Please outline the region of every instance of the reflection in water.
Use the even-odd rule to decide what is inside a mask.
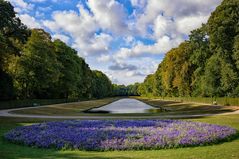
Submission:
[[[119,100],[110,104],[97,108],[92,109],[87,111],[87,113],[110,113],[114,114],[121,113],[153,113],[158,112],[161,110],[156,108],[155,108],[138,100],[134,99],[122,99],[120,100]]]

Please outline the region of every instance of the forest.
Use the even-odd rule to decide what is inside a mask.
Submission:
[[[164,97],[239,97],[239,0],[224,0],[211,15],[207,23],[192,31],[188,39],[175,48],[166,53],[156,72],[147,76],[143,83],[136,83],[128,86],[112,84],[109,78],[101,71],[91,70],[85,60],[77,55],[77,51],[66,44],[59,39],[53,40],[50,34],[41,29],[28,29],[15,14],[13,6],[8,1],[0,0],[0,86],[0,100],[25,99],[62,99],[75,98],[79,99],[84,98],[101,98],[111,96],[130,96],[134,95]]]
[[[104,73],[95,70],[91,70],[85,60],[77,55],[77,51],[73,49],[59,39],[53,41],[50,34],[41,29],[30,29],[26,27],[16,15],[13,7],[8,1],[0,0],[0,82],[0,100],[23,99],[52,99],[75,98],[79,99],[84,98],[100,98],[110,96],[112,93],[112,85],[110,80]]]
[[[176,97],[239,97],[239,0],[224,0],[221,5],[217,7],[215,11],[211,15],[207,23],[202,25],[199,29],[193,30],[189,36],[189,39],[182,43],[176,48],[174,48],[167,52],[163,60],[159,65],[157,70],[154,74],[148,75],[138,89],[138,94],[145,96]]]

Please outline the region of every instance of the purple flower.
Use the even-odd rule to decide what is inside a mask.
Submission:
[[[18,143],[30,146],[45,148],[70,149],[89,150],[123,150],[146,149],[155,149],[175,147],[179,147],[201,145],[218,142],[229,139],[233,136],[237,134],[237,130],[226,126],[222,126],[203,123],[174,120],[66,120],[68,121],[40,123],[28,126],[19,127],[5,134],[5,138],[11,142]]]

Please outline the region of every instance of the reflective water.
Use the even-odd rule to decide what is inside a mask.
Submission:
[[[87,112],[90,113],[114,113],[112,114],[119,113],[147,113],[159,111],[159,109],[153,107],[138,100],[134,99],[130,99],[126,98],[128,99],[121,99],[119,100],[104,106],[97,108],[92,109]]]

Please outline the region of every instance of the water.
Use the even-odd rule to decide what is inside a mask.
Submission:
[[[97,108],[92,109],[87,111],[87,113],[110,113],[115,114],[120,113],[145,113],[156,112],[160,110],[156,108],[142,102],[138,100],[134,99],[121,99],[119,100],[104,106]]]

